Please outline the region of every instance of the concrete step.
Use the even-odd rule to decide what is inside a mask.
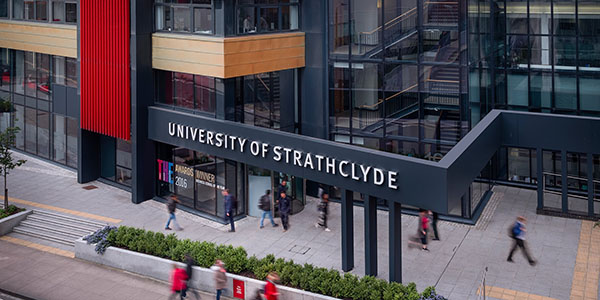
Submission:
[[[34,231],[54,236],[63,238],[67,240],[73,240],[73,241],[81,237],[80,235],[56,231],[52,229],[45,228],[26,225],[19,225],[20,228],[25,230]]]
[[[74,249],[72,245],[68,245],[61,243],[54,242],[46,239],[43,239],[36,237],[19,233],[13,231],[13,232],[9,233],[7,236],[20,239],[23,240],[37,244],[48,246],[59,249],[69,251],[74,251]]]
[[[77,238],[83,237],[89,235],[93,231],[84,231],[72,228],[63,227],[61,226],[51,225],[46,223],[29,220],[24,220],[18,225],[23,227],[32,228],[39,228],[48,231],[52,232],[56,232],[57,234],[73,236]]]
[[[107,225],[107,223],[103,223],[75,217],[68,216],[51,212],[39,210],[34,210],[33,212],[35,216],[35,214],[42,215],[54,218],[56,218],[81,224],[83,224],[95,227],[103,227]]]
[[[76,229],[78,230],[87,232],[88,231],[93,232],[102,227],[100,226],[92,226],[84,224],[76,223],[61,219],[48,217],[37,214],[34,213],[28,216],[27,220],[34,221],[34,222],[43,223],[47,225],[51,225],[59,226]]]
[[[66,238],[62,236],[50,233],[46,231],[37,229],[26,228],[21,226],[18,226],[13,229],[13,232],[42,239],[61,244],[67,245],[73,247],[75,239]]]

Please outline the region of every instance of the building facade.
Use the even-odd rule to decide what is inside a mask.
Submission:
[[[523,148],[518,145],[502,145],[458,196],[445,197],[441,206],[428,206],[426,200],[374,197],[375,189],[400,189],[395,185],[413,174],[387,168],[385,161],[403,160],[433,168],[494,109],[600,118],[600,6],[597,2],[577,0],[481,1],[351,0],[308,1],[304,0],[110,0],[102,1],[0,0],[0,98],[13,104],[12,124],[21,128],[15,148],[77,170],[79,183],[101,179],[131,191],[133,203],[179,195],[185,210],[220,221],[224,211],[222,190],[228,189],[238,198],[237,216],[259,216],[257,201],[266,190],[276,190],[282,183],[293,200],[292,213],[303,211],[307,195],[316,195],[320,183],[337,199],[351,199],[355,204],[386,209],[399,200],[408,212],[422,207],[437,209],[451,220],[474,223],[487,202],[493,184],[510,184],[542,191],[541,212],[590,217],[600,215],[600,149],[572,153],[561,148]],[[319,176],[285,167],[283,163],[359,181],[355,190],[324,181]],[[333,145],[331,153],[305,147]],[[429,182],[423,181],[413,188],[427,189]],[[338,150],[334,145],[354,145]],[[353,158],[336,156],[347,152]]]

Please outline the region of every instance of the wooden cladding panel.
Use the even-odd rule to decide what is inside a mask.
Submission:
[[[126,140],[130,140],[130,112],[131,108],[130,97],[130,13],[128,0],[80,0],[80,6],[81,20],[80,24],[81,66],[80,86],[81,90],[81,128],[102,134]]]
[[[68,57],[77,58],[77,27],[74,25],[70,25],[43,23],[36,23],[24,21],[16,21],[2,20],[0,23],[0,47],[18,50],[29,51],[41,53]]]
[[[226,38],[208,37],[158,33],[153,35],[153,68],[171,71],[189,73],[200,75],[223,78],[230,78],[260,73],[305,67],[305,37],[303,32],[286,33]]]

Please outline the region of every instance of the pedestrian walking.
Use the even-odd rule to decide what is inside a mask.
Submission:
[[[321,196],[321,200],[318,206],[319,216],[319,221],[314,225],[318,228],[325,228],[323,229],[327,232],[332,231],[328,228],[327,223],[328,211],[328,207],[329,201],[328,203],[329,196],[325,191]]]
[[[289,214],[291,210],[291,197],[287,196],[285,192],[281,192],[279,198],[278,205],[281,221],[283,228],[283,232],[287,231],[289,227]]]
[[[507,259],[508,262],[513,262],[512,257],[517,248],[521,248],[526,258],[531,266],[536,266],[536,261],[530,256],[525,239],[526,229],[525,224],[526,226],[526,218],[522,216],[518,216],[516,221],[509,230],[509,234],[513,240],[513,245],[510,251],[509,255]]]
[[[272,272],[267,275],[267,282],[265,286],[264,297],[268,300],[277,300],[279,295],[277,288],[275,283],[279,281],[279,277],[276,272]]]
[[[195,299],[200,299],[200,297],[198,293],[194,290],[189,289],[189,284],[193,274],[193,266],[197,264],[196,263],[192,256],[188,253],[184,255],[184,261],[186,265],[186,278],[185,287],[182,294],[184,298],[185,297],[187,296],[188,291],[195,296]]]
[[[176,230],[183,230],[183,228],[177,222],[175,214],[177,203],[180,203],[176,195],[171,195],[167,203],[167,209],[169,214],[169,218],[166,224],[165,229],[166,230],[171,230],[170,225],[171,221],[173,221]]]
[[[428,244],[428,235],[427,235],[429,227],[429,219],[428,215],[425,210],[421,209],[419,213],[418,224],[418,228],[417,235],[409,240],[409,244],[418,247],[420,244],[422,251],[429,251],[427,244]]]
[[[321,199],[323,194],[325,191],[325,190],[322,184],[319,184],[318,191],[318,198]]]
[[[178,268],[178,265],[174,263],[172,266],[171,279],[172,284],[171,287],[171,293],[168,299],[175,299],[179,295],[180,300],[184,299],[184,291],[186,288],[186,283],[187,277],[185,269]]]
[[[227,280],[226,271],[224,267],[223,263],[221,260],[217,260],[214,266],[210,268],[215,272],[215,278],[216,300],[220,300],[221,294],[223,293],[226,288],[227,284]]]
[[[278,186],[277,191],[277,195],[281,194],[283,192],[287,194],[287,183],[286,178],[283,178],[281,184]]]
[[[234,212],[236,208],[236,200],[234,196],[230,194],[229,188],[222,191],[222,193],[223,197],[224,195],[225,215],[225,220],[231,224],[231,228],[228,232],[235,232],[234,218]]]
[[[434,240],[438,241],[440,240],[439,237],[437,225],[438,219],[438,214],[437,212],[433,212],[430,210],[429,209],[429,214],[431,218],[431,227],[433,231],[434,235],[433,241]]]
[[[266,190],[265,194],[259,199],[259,209],[263,210],[262,216],[260,222],[260,228],[262,229],[263,227],[265,216],[268,216],[273,227],[277,227],[279,225],[274,222],[273,217],[271,211],[271,195],[270,197],[271,190]]]

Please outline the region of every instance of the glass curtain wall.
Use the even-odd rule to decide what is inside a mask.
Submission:
[[[217,86],[223,86],[221,79],[184,73],[155,70],[156,89],[155,94],[155,102],[175,108],[179,109],[188,110],[194,113],[200,113],[214,116],[216,111],[216,102]]]
[[[17,20],[24,20],[42,22],[62,23],[71,24],[77,24],[77,1],[73,0],[0,0],[0,18],[11,18]],[[9,17],[8,11],[12,4],[12,13]]]
[[[212,0],[155,0],[155,27],[156,31],[179,32],[184,32],[198,34],[212,35],[214,32],[214,13]]]
[[[54,113],[53,109],[52,84],[58,84],[65,85],[66,81],[77,86],[77,76],[66,71],[77,64],[75,59],[30,52],[4,49],[0,49],[0,64],[2,68],[2,76],[0,90],[0,95],[3,100],[11,101],[14,107],[12,118],[12,125],[20,128],[16,138],[16,148],[23,151],[75,168],[77,167],[78,120],[73,118]]]
[[[271,0],[267,1],[261,0],[236,0],[237,29],[237,33],[241,35],[244,34],[251,34],[299,30],[299,0]]]

